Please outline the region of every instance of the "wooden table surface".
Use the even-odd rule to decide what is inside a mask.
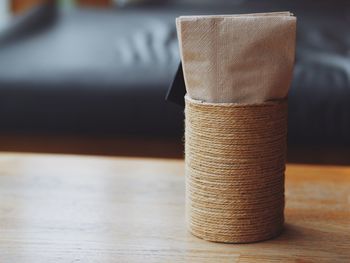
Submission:
[[[350,167],[324,166],[288,165],[286,177],[286,229],[280,237],[266,242],[240,245],[212,243],[198,239],[187,232],[185,225],[184,204],[184,164],[182,160],[142,159],[103,157],[87,157],[62,155],[0,154],[0,263],[36,262],[174,262],[350,262]]]

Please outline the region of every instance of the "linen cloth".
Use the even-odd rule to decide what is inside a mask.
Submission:
[[[273,13],[266,13],[235,15],[189,16],[182,16],[176,19],[176,24],[187,94],[194,99],[217,103],[258,103],[270,100],[282,99],[287,97],[292,76],[295,54],[296,18],[289,12],[277,12]]]

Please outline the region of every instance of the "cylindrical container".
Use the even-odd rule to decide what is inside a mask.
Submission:
[[[257,104],[207,103],[195,100],[186,96],[185,119],[185,151],[186,173],[186,210],[189,230],[196,236],[209,241],[232,243],[247,243],[265,240],[275,237],[282,231],[284,220],[284,177],[286,154],[287,117],[287,100],[274,101]]]

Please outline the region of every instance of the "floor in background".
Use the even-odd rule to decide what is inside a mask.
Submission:
[[[107,137],[79,136],[55,135],[0,135],[0,151],[9,152],[20,152],[53,153],[77,154],[88,155],[120,156],[162,158],[183,158],[184,154],[183,143],[180,139],[159,138],[119,137],[117,138]],[[288,152],[288,162],[293,163],[305,163],[346,165],[350,165],[350,147],[328,146],[320,146],[316,145],[304,146],[299,146],[289,145]]]

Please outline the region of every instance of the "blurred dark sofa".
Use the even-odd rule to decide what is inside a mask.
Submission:
[[[183,130],[183,113],[180,107],[164,101],[165,94],[177,67],[179,60],[174,20],[176,16],[187,14],[242,13],[291,10],[298,18],[297,52],[293,83],[289,98],[289,140],[294,143],[350,144],[350,4],[346,1],[300,1],[261,1],[222,1],[169,1],[156,5],[147,5],[105,10],[89,9],[59,10],[51,4],[38,7],[12,21],[8,26],[0,31],[0,133],[34,133],[114,135],[143,135],[170,137],[181,137]]]

